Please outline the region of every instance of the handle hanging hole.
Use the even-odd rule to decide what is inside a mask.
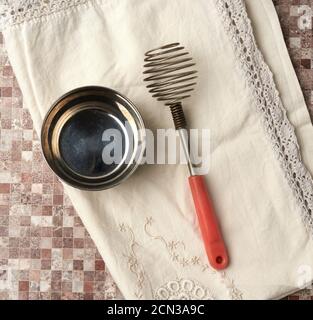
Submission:
[[[224,261],[223,257],[219,256],[217,257],[216,258],[216,263],[218,264],[222,264]]]

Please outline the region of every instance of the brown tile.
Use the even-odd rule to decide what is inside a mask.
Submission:
[[[63,230],[63,237],[68,238],[72,238],[73,236],[73,228],[71,227],[64,227]]]
[[[51,291],[54,292],[60,292],[62,289],[62,285],[61,281],[57,281],[59,280],[55,281],[52,281],[51,284]]]
[[[12,97],[12,87],[4,87],[2,88],[1,89],[1,97]]]
[[[42,249],[41,251],[41,255],[42,259],[51,259],[51,249]]]
[[[27,259],[31,258],[31,256],[30,249],[28,248],[20,248],[19,251],[19,258],[23,259]]]
[[[73,248],[73,238],[63,238],[63,248]]]
[[[8,215],[9,213],[9,206],[7,205],[0,205],[0,216],[4,215]]]
[[[29,289],[29,281],[19,281],[19,291],[25,292],[26,290],[26,293]]]
[[[62,238],[52,238],[52,247],[55,248],[61,248],[63,247],[63,243]]]
[[[88,292],[84,294],[84,300],[94,300],[94,295],[92,293],[88,293]]]
[[[54,269],[51,273],[51,277],[52,281],[53,282],[57,281],[60,282],[62,278],[62,272],[60,271],[54,271]]]
[[[8,227],[0,226],[0,237],[6,237],[10,234],[8,232]]]
[[[19,258],[19,249],[17,248],[9,248],[9,258],[11,259],[15,259]]]
[[[29,216],[21,216],[20,219],[20,225],[23,226],[30,226],[31,224],[31,217]]]
[[[94,282],[92,281],[85,281],[84,284],[84,292],[87,293],[92,293],[94,288]]]
[[[63,248],[63,259],[68,260],[74,259],[73,258],[73,249],[71,248]]]
[[[54,195],[53,198],[53,204],[56,205],[62,205],[63,203],[63,195]]]
[[[11,237],[9,239],[9,247],[19,247],[19,243],[20,239],[19,238]]]
[[[94,281],[95,279],[95,272],[91,271],[84,271],[84,281],[87,282]]]
[[[72,290],[72,282],[68,281],[62,281],[61,286],[62,284],[62,292],[71,292]]]
[[[50,270],[51,268],[51,260],[47,259],[43,259],[42,261],[41,259],[41,270]]]
[[[53,235],[53,228],[51,227],[41,227],[41,236],[44,237],[52,237]]]
[[[52,206],[43,206],[42,209],[42,215],[45,216],[51,216],[52,214]]]
[[[51,300],[61,300],[61,293],[57,292],[52,292],[51,295]]]
[[[38,270],[30,270],[29,276],[29,280],[31,281],[38,282],[40,281],[40,271]]]
[[[106,275],[105,271],[95,271],[95,281],[105,281]]]
[[[95,270],[103,270],[105,269],[105,265],[103,260],[95,260]]]
[[[3,70],[3,76],[6,77],[12,77],[13,75],[13,70],[11,66],[4,66],[2,72]]]
[[[53,216],[53,223],[54,227],[60,226],[60,228],[63,224],[63,217],[61,216]]]
[[[74,248],[84,248],[84,239],[78,238],[74,238]]]
[[[29,300],[29,292],[19,292],[18,295],[18,299],[21,300]]]
[[[73,260],[73,270],[83,270],[83,260]]]
[[[10,184],[8,183],[0,183],[0,193],[10,193]]]

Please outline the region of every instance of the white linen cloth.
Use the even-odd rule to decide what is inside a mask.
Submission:
[[[313,202],[312,174],[313,131],[308,112],[285,46],[274,7],[270,0],[255,1],[251,0],[111,0],[29,1],[14,1],[16,10],[11,15],[10,0],[3,5],[4,37],[9,56],[23,94],[24,102],[31,112],[36,130],[40,131],[43,118],[51,105],[59,96],[74,88],[87,85],[101,85],[115,89],[130,98],[138,107],[148,128],[172,128],[172,121],[167,109],[152,99],[142,80],[143,55],[148,50],[164,44],[178,41],[185,45],[196,60],[199,73],[199,84],[193,97],[186,102],[186,115],[192,128],[210,128],[211,135],[211,166],[207,180],[229,251],[231,263],[225,272],[214,271],[208,265],[200,235],[187,180],[187,169],[181,165],[151,165],[142,167],[127,181],[114,189],[98,192],[81,191],[65,186],[66,190],[123,295],[128,299],[168,299],[172,298],[229,299],[261,299],[278,298],[296,290],[300,282],[309,284],[312,280],[313,254],[311,214]],[[272,72],[281,98],[280,102],[271,74],[255,44],[254,38]],[[248,18],[252,21],[253,33]]]

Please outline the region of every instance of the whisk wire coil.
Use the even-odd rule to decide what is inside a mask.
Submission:
[[[147,87],[154,98],[157,98],[158,101],[163,101],[167,106],[171,107],[171,111],[177,111],[183,100],[190,97],[190,92],[193,91],[196,84],[195,80],[197,71],[191,68],[196,64],[191,60],[193,60],[189,55],[189,53],[184,50],[185,48],[178,43],[173,43],[159,48],[148,51],[145,55],[145,63],[144,67],[147,69],[142,73],[149,76],[143,80],[150,82],[150,83]]]

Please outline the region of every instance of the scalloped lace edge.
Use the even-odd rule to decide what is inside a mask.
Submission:
[[[288,118],[274,81],[273,75],[257,45],[254,36],[251,22],[247,14],[245,3],[241,0],[215,0],[216,6],[219,13],[222,18],[224,28],[231,40],[237,58],[240,62],[240,66],[246,80],[253,96],[257,110],[262,116],[263,126],[286,178],[301,209],[303,222],[309,234],[313,236],[313,221],[312,217],[313,203],[313,184],[312,177],[302,161],[301,154],[294,128]]]
[[[50,15],[59,12],[92,2],[94,0],[2,0],[2,3],[0,3],[0,31],[2,31],[9,27],[21,24],[25,22],[33,21]]]

